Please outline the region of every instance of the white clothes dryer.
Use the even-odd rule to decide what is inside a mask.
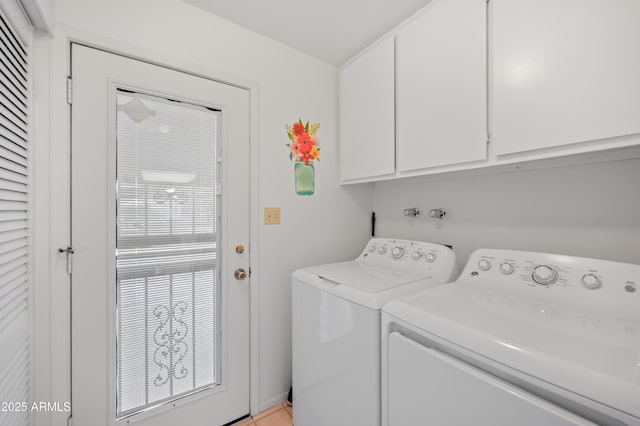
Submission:
[[[292,278],[293,420],[295,426],[380,426],[380,336],[380,309],[391,299],[452,281],[457,277],[458,270],[454,253],[448,246],[424,242],[373,238],[356,260],[311,267],[294,271]]]
[[[472,254],[463,272],[455,282],[390,302],[384,307],[382,317],[383,341],[382,364],[382,425],[387,426],[403,426],[416,424],[497,426],[640,425],[640,266],[608,261],[521,251],[481,249]]]

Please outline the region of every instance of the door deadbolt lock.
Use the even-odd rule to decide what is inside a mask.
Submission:
[[[241,268],[239,268],[235,270],[234,275],[235,279],[240,280],[245,280],[247,276],[247,272],[243,269]]]

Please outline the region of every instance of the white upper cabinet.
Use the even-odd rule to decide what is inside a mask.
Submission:
[[[394,109],[395,105],[394,72],[394,37],[388,37],[369,49],[340,70],[339,77],[340,121],[340,176],[342,181],[392,175],[395,171],[395,132]]]
[[[344,184],[499,167],[532,167],[640,157],[640,0],[489,0],[431,0],[422,10],[347,65],[340,71],[341,177]]]
[[[498,156],[640,133],[640,0],[491,0],[493,76],[493,113],[491,138]],[[611,147],[610,141],[600,141],[600,149]],[[590,149],[595,142],[573,146],[577,149],[584,146]]]
[[[486,20],[486,0],[433,0],[421,13],[398,30],[397,41],[397,169],[401,172],[480,161],[487,159]]]

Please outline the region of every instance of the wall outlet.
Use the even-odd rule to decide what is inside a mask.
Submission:
[[[265,207],[264,210],[264,224],[269,225],[280,224],[280,208],[278,207]]]

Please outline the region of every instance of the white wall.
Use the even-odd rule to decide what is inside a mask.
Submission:
[[[51,34],[53,31],[53,27],[55,18],[54,15],[54,9],[55,0],[20,0],[22,5],[30,19],[34,27],[39,30]]]
[[[68,62],[67,53],[58,47],[67,36],[96,43],[107,49],[114,49],[151,59],[214,77],[248,84],[259,101],[253,112],[253,131],[257,131],[259,150],[257,169],[258,183],[255,217],[260,217],[263,206],[280,206],[282,222],[280,226],[259,224],[255,230],[260,244],[250,251],[260,259],[252,278],[253,291],[258,291],[259,303],[252,311],[259,335],[259,381],[257,401],[252,401],[252,408],[261,410],[285,398],[291,382],[290,325],[290,274],[298,267],[356,257],[368,237],[372,188],[365,186],[343,188],[338,185],[337,149],[337,69],[332,66],[177,0],[56,0],[56,33],[52,42],[51,75],[53,146],[51,152],[52,190],[59,192],[65,178],[59,169],[64,167],[68,138],[64,112],[64,68]],[[294,191],[293,166],[288,157],[285,123],[291,123],[299,118],[321,123],[319,138],[322,154],[320,163],[316,163],[316,194],[310,197],[297,196]],[[66,244],[63,221],[57,221],[51,234],[51,249]],[[51,219],[62,216],[64,200],[53,199]],[[52,312],[65,303],[63,296],[53,295]],[[51,269],[60,270],[61,263],[54,258]],[[52,354],[53,359],[64,359],[63,354]]]
[[[491,175],[433,180],[426,182],[376,184],[373,194],[378,236],[407,238],[452,244],[458,257],[459,266],[463,268],[471,251],[481,247],[529,250],[597,258],[640,264],[640,160],[635,159],[538,170],[504,173]],[[439,221],[427,217],[428,209],[443,207],[447,212],[446,219]],[[404,217],[401,210],[410,207],[420,207],[421,215],[415,219]]]

